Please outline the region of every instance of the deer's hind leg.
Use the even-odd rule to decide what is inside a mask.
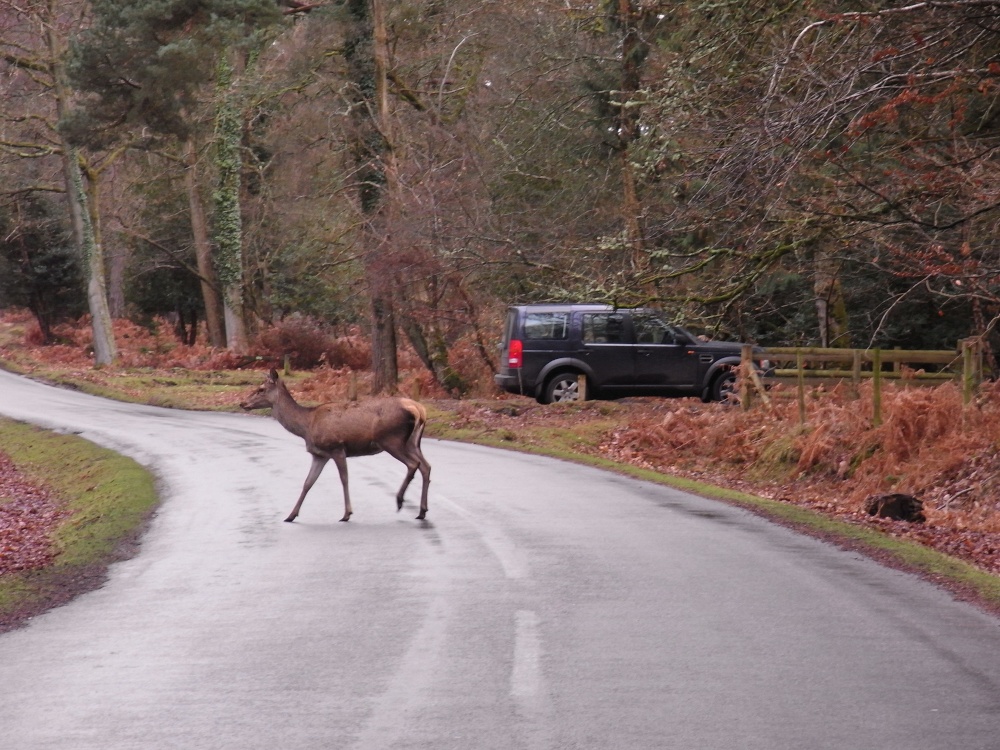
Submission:
[[[394,444],[382,444],[383,449],[407,467],[407,474],[396,496],[398,512],[403,506],[405,493],[419,468],[422,478],[422,492],[420,510],[416,520],[424,520],[428,509],[427,499],[430,477],[430,466],[419,447],[408,443],[402,445]]]

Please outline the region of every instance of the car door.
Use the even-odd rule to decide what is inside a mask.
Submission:
[[[693,388],[698,382],[698,356],[695,348],[684,334],[676,330],[659,315],[651,311],[639,311],[632,314],[632,321],[635,338],[635,373],[636,385],[653,388]]]
[[[589,365],[594,375],[595,384],[600,388],[612,388],[630,385],[634,379],[634,352],[626,326],[626,317],[622,312],[587,312],[579,314],[580,347],[579,354],[580,358]]]

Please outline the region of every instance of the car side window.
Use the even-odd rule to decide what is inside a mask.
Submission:
[[[616,313],[585,313],[582,319],[582,338],[584,343],[625,343],[624,324],[624,315]]]
[[[633,325],[635,330],[636,342],[642,344],[677,344],[675,335],[671,327],[658,316],[650,314],[634,314],[633,319]]]
[[[561,313],[529,312],[525,315],[524,324],[524,338],[530,340],[564,340],[568,338],[569,322],[569,313]]]

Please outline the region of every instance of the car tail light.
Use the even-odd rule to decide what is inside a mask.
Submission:
[[[521,368],[523,361],[523,345],[522,341],[514,339],[509,342],[508,351],[508,368]]]

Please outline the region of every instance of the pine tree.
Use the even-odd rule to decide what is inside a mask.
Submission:
[[[227,344],[223,312],[223,298],[238,300],[241,296],[238,268],[233,274],[234,235],[233,212],[239,210],[237,186],[235,206],[225,203],[221,222],[224,228],[222,264],[213,257],[208,221],[199,189],[200,143],[205,137],[206,102],[220,89],[213,85],[223,60],[257,46],[269,26],[282,18],[279,7],[271,0],[149,0],[125,3],[114,0],[95,0],[93,26],[82,34],[76,45],[71,73],[75,85],[92,94],[67,127],[84,144],[98,133],[120,138],[141,133],[151,141],[173,138],[183,146],[192,229],[211,343],[220,347]],[[230,163],[237,157],[229,145],[214,152],[224,163],[215,165],[228,182],[222,191],[232,197]],[[242,321],[233,320],[233,327],[242,330]],[[232,339],[242,346],[243,334]]]

